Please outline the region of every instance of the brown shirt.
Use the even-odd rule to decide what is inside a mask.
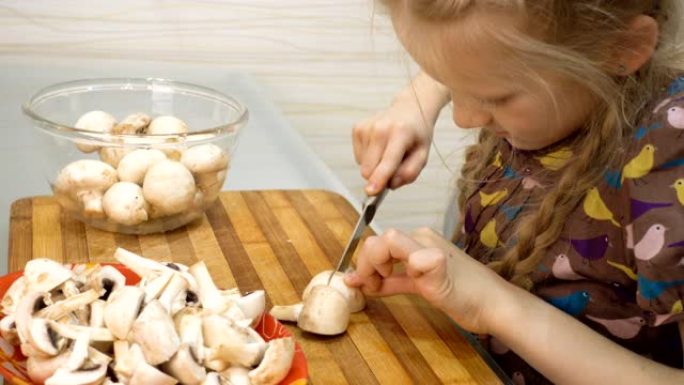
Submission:
[[[534,293],[616,342],[638,353],[672,366],[682,367],[682,350],[677,324],[684,319],[683,305],[684,293],[684,78],[679,78],[668,87],[663,96],[649,107],[649,113],[630,140],[625,163],[614,169],[606,169],[603,180],[590,190],[566,221],[561,237],[548,251],[547,255],[531,278],[535,284]],[[493,163],[488,166],[485,179],[478,190],[466,201],[464,228],[456,243],[472,256],[485,263],[502,257],[507,247],[515,243],[514,228],[515,221],[528,210],[535,210],[529,203],[537,201],[552,188],[558,177],[558,171],[565,163],[573,161],[573,150],[561,143],[539,151],[518,151],[502,139]],[[549,382],[495,340],[490,345],[493,356],[516,382],[529,384]]]

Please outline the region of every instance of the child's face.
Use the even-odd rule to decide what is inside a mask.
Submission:
[[[530,76],[515,75],[525,72],[525,63],[521,63],[511,52],[504,49],[483,31],[492,28],[502,33],[507,29],[514,31],[515,19],[500,15],[474,13],[458,21],[432,24],[418,20],[404,12],[393,13],[393,20],[398,36],[408,51],[425,72],[443,84],[450,90],[453,104],[453,120],[459,127],[468,128],[483,127],[506,139],[513,147],[524,150],[541,149],[569,136],[580,128],[586,121],[595,102],[587,90],[554,72],[553,67],[538,75],[538,81],[533,81]]]

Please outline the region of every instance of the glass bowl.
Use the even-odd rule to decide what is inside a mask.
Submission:
[[[103,230],[131,234],[143,234],[169,231],[202,217],[204,210],[216,200],[225,180],[239,136],[248,119],[248,110],[240,101],[211,89],[193,84],[161,79],[108,78],[80,80],[56,84],[40,90],[23,105],[23,112],[33,125],[42,149],[42,171],[64,211],[87,224]]]

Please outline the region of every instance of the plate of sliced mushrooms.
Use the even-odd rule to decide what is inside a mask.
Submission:
[[[177,263],[164,263],[148,259],[119,247],[113,255],[119,264],[63,264],[47,259],[30,260],[23,271],[11,273],[0,278],[1,317],[0,322],[0,374],[12,384],[79,385],[94,384],[117,385],[166,385],[179,384],[202,385],[306,385],[308,376],[306,358],[291,332],[265,311],[265,294],[262,290],[241,294],[238,289],[220,289],[215,285],[204,262],[200,261],[188,267]]]

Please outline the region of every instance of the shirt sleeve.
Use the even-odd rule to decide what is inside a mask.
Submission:
[[[648,322],[653,326],[684,320],[684,315],[682,302],[684,298],[684,93],[676,93],[657,103],[644,123],[636,130],[630,150],[621,173],[621,185],[630,193],[630,221],[626,228],[628,250],[632,250],[636,268],[638,305],[654,317]]]

